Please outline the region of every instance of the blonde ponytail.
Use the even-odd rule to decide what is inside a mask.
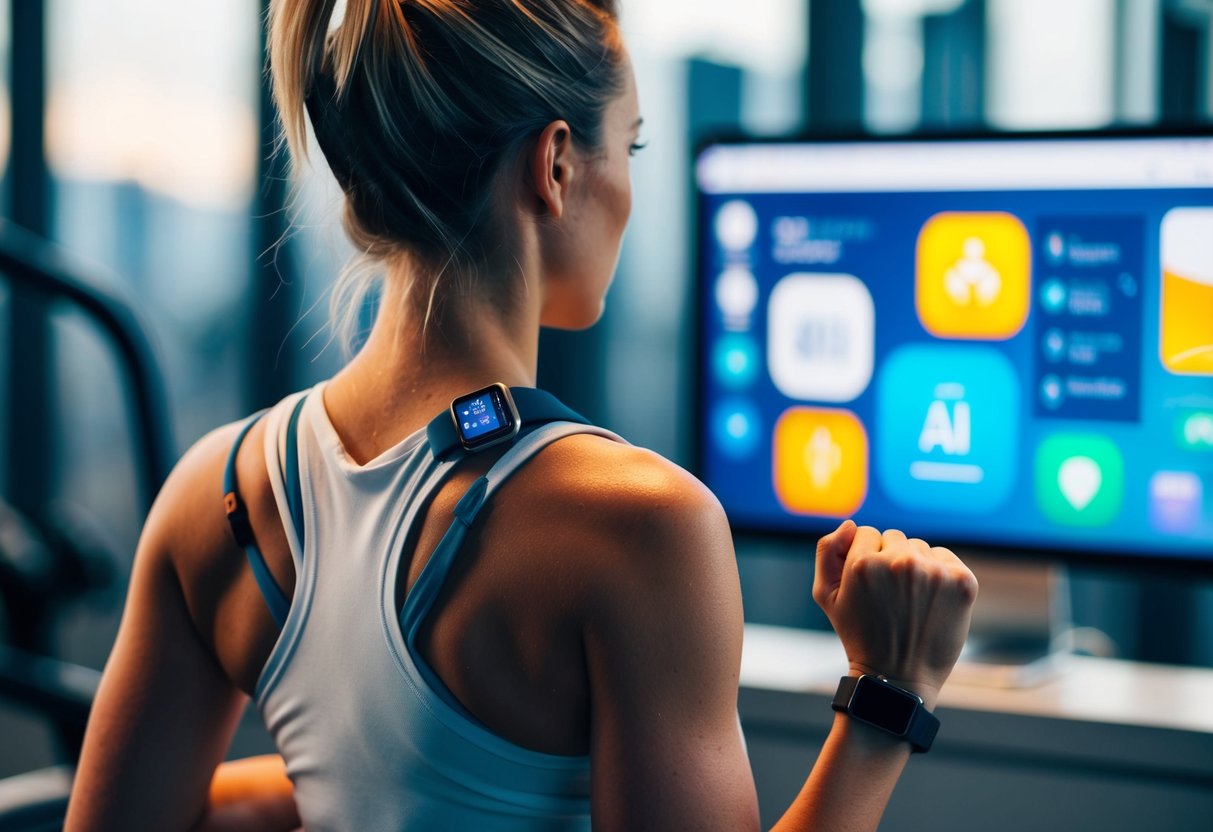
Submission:
[[[285,136],[292,157],[299,161],[307,159],[306,129],[304,101],[324,52],[328,26],[336,0],[272,0],[269,9],[269,43],[271,84]]]
[[[568,121],[575,141],[592,150],[600,146],[603,111],[621,87],[622,52],[614,0],[347,0],[343,19],[333,27],[335,0],[272,0],[270,7],[270,70],[286,143],[297,165],[306,159],[306,119],[310,117],[317,141],[346,196],[345,227],[356,247],[376,259],[407,252],[416,277],[428,278],[428,307],[441,292],[439,277],[472,279],[489,251],[499,251],[503,243],[490,204],[491,184],[504,158],[554,120]]]

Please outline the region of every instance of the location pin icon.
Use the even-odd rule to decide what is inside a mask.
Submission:
[[[1075,510],[1081,512],[1087,507],[1099,492],[1102,485],[1102,470],[1095,460],[1086,456],[1075,456],[1066,460],[1060,467],[1058,473],[1058,484],[1064,497]]]

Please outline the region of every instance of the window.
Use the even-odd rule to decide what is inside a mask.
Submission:
[[[205,432],[244,413],[243,371],[252,251],[250,204],[254,192],[258,149],[257,111],[260,62],[256,7],[234,0],[187,5],[141,0],[122,0],[101,4],[85,0],[55,0],[47,5],[46,153],[51,179],[53,239],[119,293],[132,298],[160,353],[179,452]],[[118,560],[115,587],[124,587],[144,509],[136,486],[125,390],[113,352],[94,327],[71,309],[54,311],[49,366],[54,368],[56,466],[52,476],[52,490],[64,505],[84,506]],[[83,611],[62,629],[63,657],[93,664],[109,649],[116,620],[94,618],[115,612]]]

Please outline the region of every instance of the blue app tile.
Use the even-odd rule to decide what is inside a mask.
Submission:
[[[754,405],[745,399],[729,398],[721,401],[714,408],[711,419],[712,433],[716,446],[725,457],[738,460],[751,456],[758,449],[761,438],[761,425],[760,416]]]
[[[740,334],[731,334],[725,336],[718,341],[713,351],[713,364],[717,377],[723,385],[733,389],[744,389],[754,382],[758,374],[760,357],[756,342],[751,336]]]
[[[1010,361],[994,348],[975,346],[914,345],[897,349],[884,364],[878,382],[876,439],[873,459],[881,486],[894,501],[906,507],[939,512],[990,513],[1002,505],[1010,496],[1017,472],[1020,402],[1018,381]]]

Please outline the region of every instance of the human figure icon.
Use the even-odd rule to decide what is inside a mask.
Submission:
[[[992,305],[998,297],[1002,286],[1002,278],[997,269],[985,259],[985,244],[980,237],[969,237],[963,244],[963,256],[945,275],[945,288],[948,294],[958,305],[969,306],[975,302],[980,308]]]

